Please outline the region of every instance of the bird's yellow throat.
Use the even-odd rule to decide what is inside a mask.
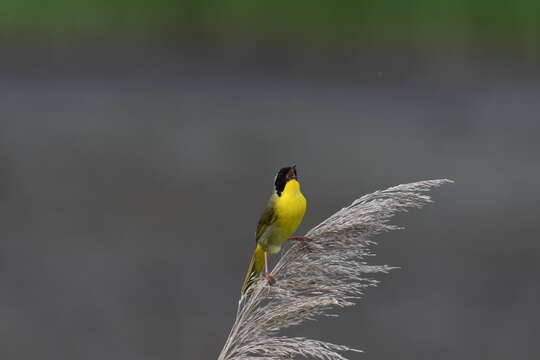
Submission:
[[[293,179],[289,181],[286,184],[281,196],[288,196],[295,195],[299,193],[300,193],[300,184],[297,180]]]

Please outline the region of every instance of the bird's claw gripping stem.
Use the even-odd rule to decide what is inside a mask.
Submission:
[[[296,241],[307,242],[311,242],[312,240],[311,238],[307,237],[291,237],[287,240]]]
[[[272,277],[272,275],[268,273],[264,275],[264,277],[267,281],[270,286],[274,285],[276,281],[274,277],[273,275]]]
[[[312,239],[308,237],[292,237],[287,240],[297,241],[301,242],[302,246],[302,249],[304,249],[310,252],[311,252],[311,248],[309,247],[308,243],[312,241]]]

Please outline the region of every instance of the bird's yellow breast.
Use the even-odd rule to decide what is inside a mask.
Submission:
[[[303,219],[306,209],[306,200],[300,190],[300,184],[295,179],[288,181],[281,195],[276,199],[275,208],[277,219],[276,221],[281,234],[271,241],[270,245],[274,246],[279,248],[296,230]]]

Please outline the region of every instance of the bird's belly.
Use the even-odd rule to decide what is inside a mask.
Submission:
[[[274,253],[279,252],[281,246],[296,230],[304,217],[306,206],[306,199],[300,194],[296,196],[282,197],[276,203],[276,210],[277,220],[273,227],[271,235],[268,240],[269,250],[270,253]]]

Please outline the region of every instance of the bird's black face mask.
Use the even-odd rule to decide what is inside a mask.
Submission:
[[[280,196],[284,189],[287,182],[292,179],[297,179],[297,175],[296,166],[294,165],[291,167],[284,167],[279,170],[276,176],[275,181],[275,187],[277,195]]]

